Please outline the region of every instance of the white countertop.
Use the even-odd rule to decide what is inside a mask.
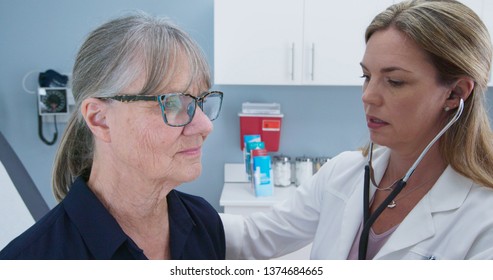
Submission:
[[[276,203],[286,199],[296,190],[296,186],[294,184],[287,187],[274,187],[273,196],[260,197],[256,197],[250,183],[247,178],[244,165],[236,163],[226,163],[224,171],[224,184],[220,199],[220,206],[235,206],[244,206],[249,207],[253,206],[258,207],[269,207]]]
[[[260,197],[256,197],[250,183],[225,183],[222,192],[220,199],[220,206],[270,206],[278,202],[286,199],[296,190],[296,186],[280,187],[274,187],[273,196]]]

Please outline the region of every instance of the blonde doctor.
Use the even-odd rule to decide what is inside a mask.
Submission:
[[[312,242],[311,259],[493,259],[493,153],[493,134],[490,128],[484,102],[492,59],[491,39],[484,24],[472,10],[457,1],[429,1],[417,0],[394,4],[376,16],[365,32],[366,48],[361,64],[364,82],[362,100],[372,145],[361,151],[344,152],[329,161],[288,200],[276,206],[269,213],[256,213],[246,218],[222,214],[226,235],[227,259],[264,259],[277,257],[296,250]]]

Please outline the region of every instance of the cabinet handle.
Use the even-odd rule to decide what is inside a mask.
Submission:
[[[294,74],[295,64],[294,66],[295,62],[295,44],[293,41],[291,49],[291,80],[294,81]]]
[[[315,61],[315,45],[316,44],[312,43],[311,54],[312,54],[311,65],[311,80],[314,81],[314,74],[315,66],[314,68],[315,64],[314,65]]]

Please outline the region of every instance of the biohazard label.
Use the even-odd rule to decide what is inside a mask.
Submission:
[[[262,120],[262,131],[280,131],[281,123],[281,121],[279,120],[264,120],[266,119]]]

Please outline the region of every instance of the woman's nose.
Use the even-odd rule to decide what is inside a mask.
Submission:
[[[205,136],[209,134],[212,131],[213,127],[212,121],[209,118],[202,110],[198,105],[197,107],[194,116],[191,122],[185,126],[184,133],[187,134],[194,134],[199,133]]]
[[[364,104],[378,104],[380,97],[379,93],[378,84],[377,83],[370,80],[371,81],[368,81],[364,84],[363,89],[362,100]]]

